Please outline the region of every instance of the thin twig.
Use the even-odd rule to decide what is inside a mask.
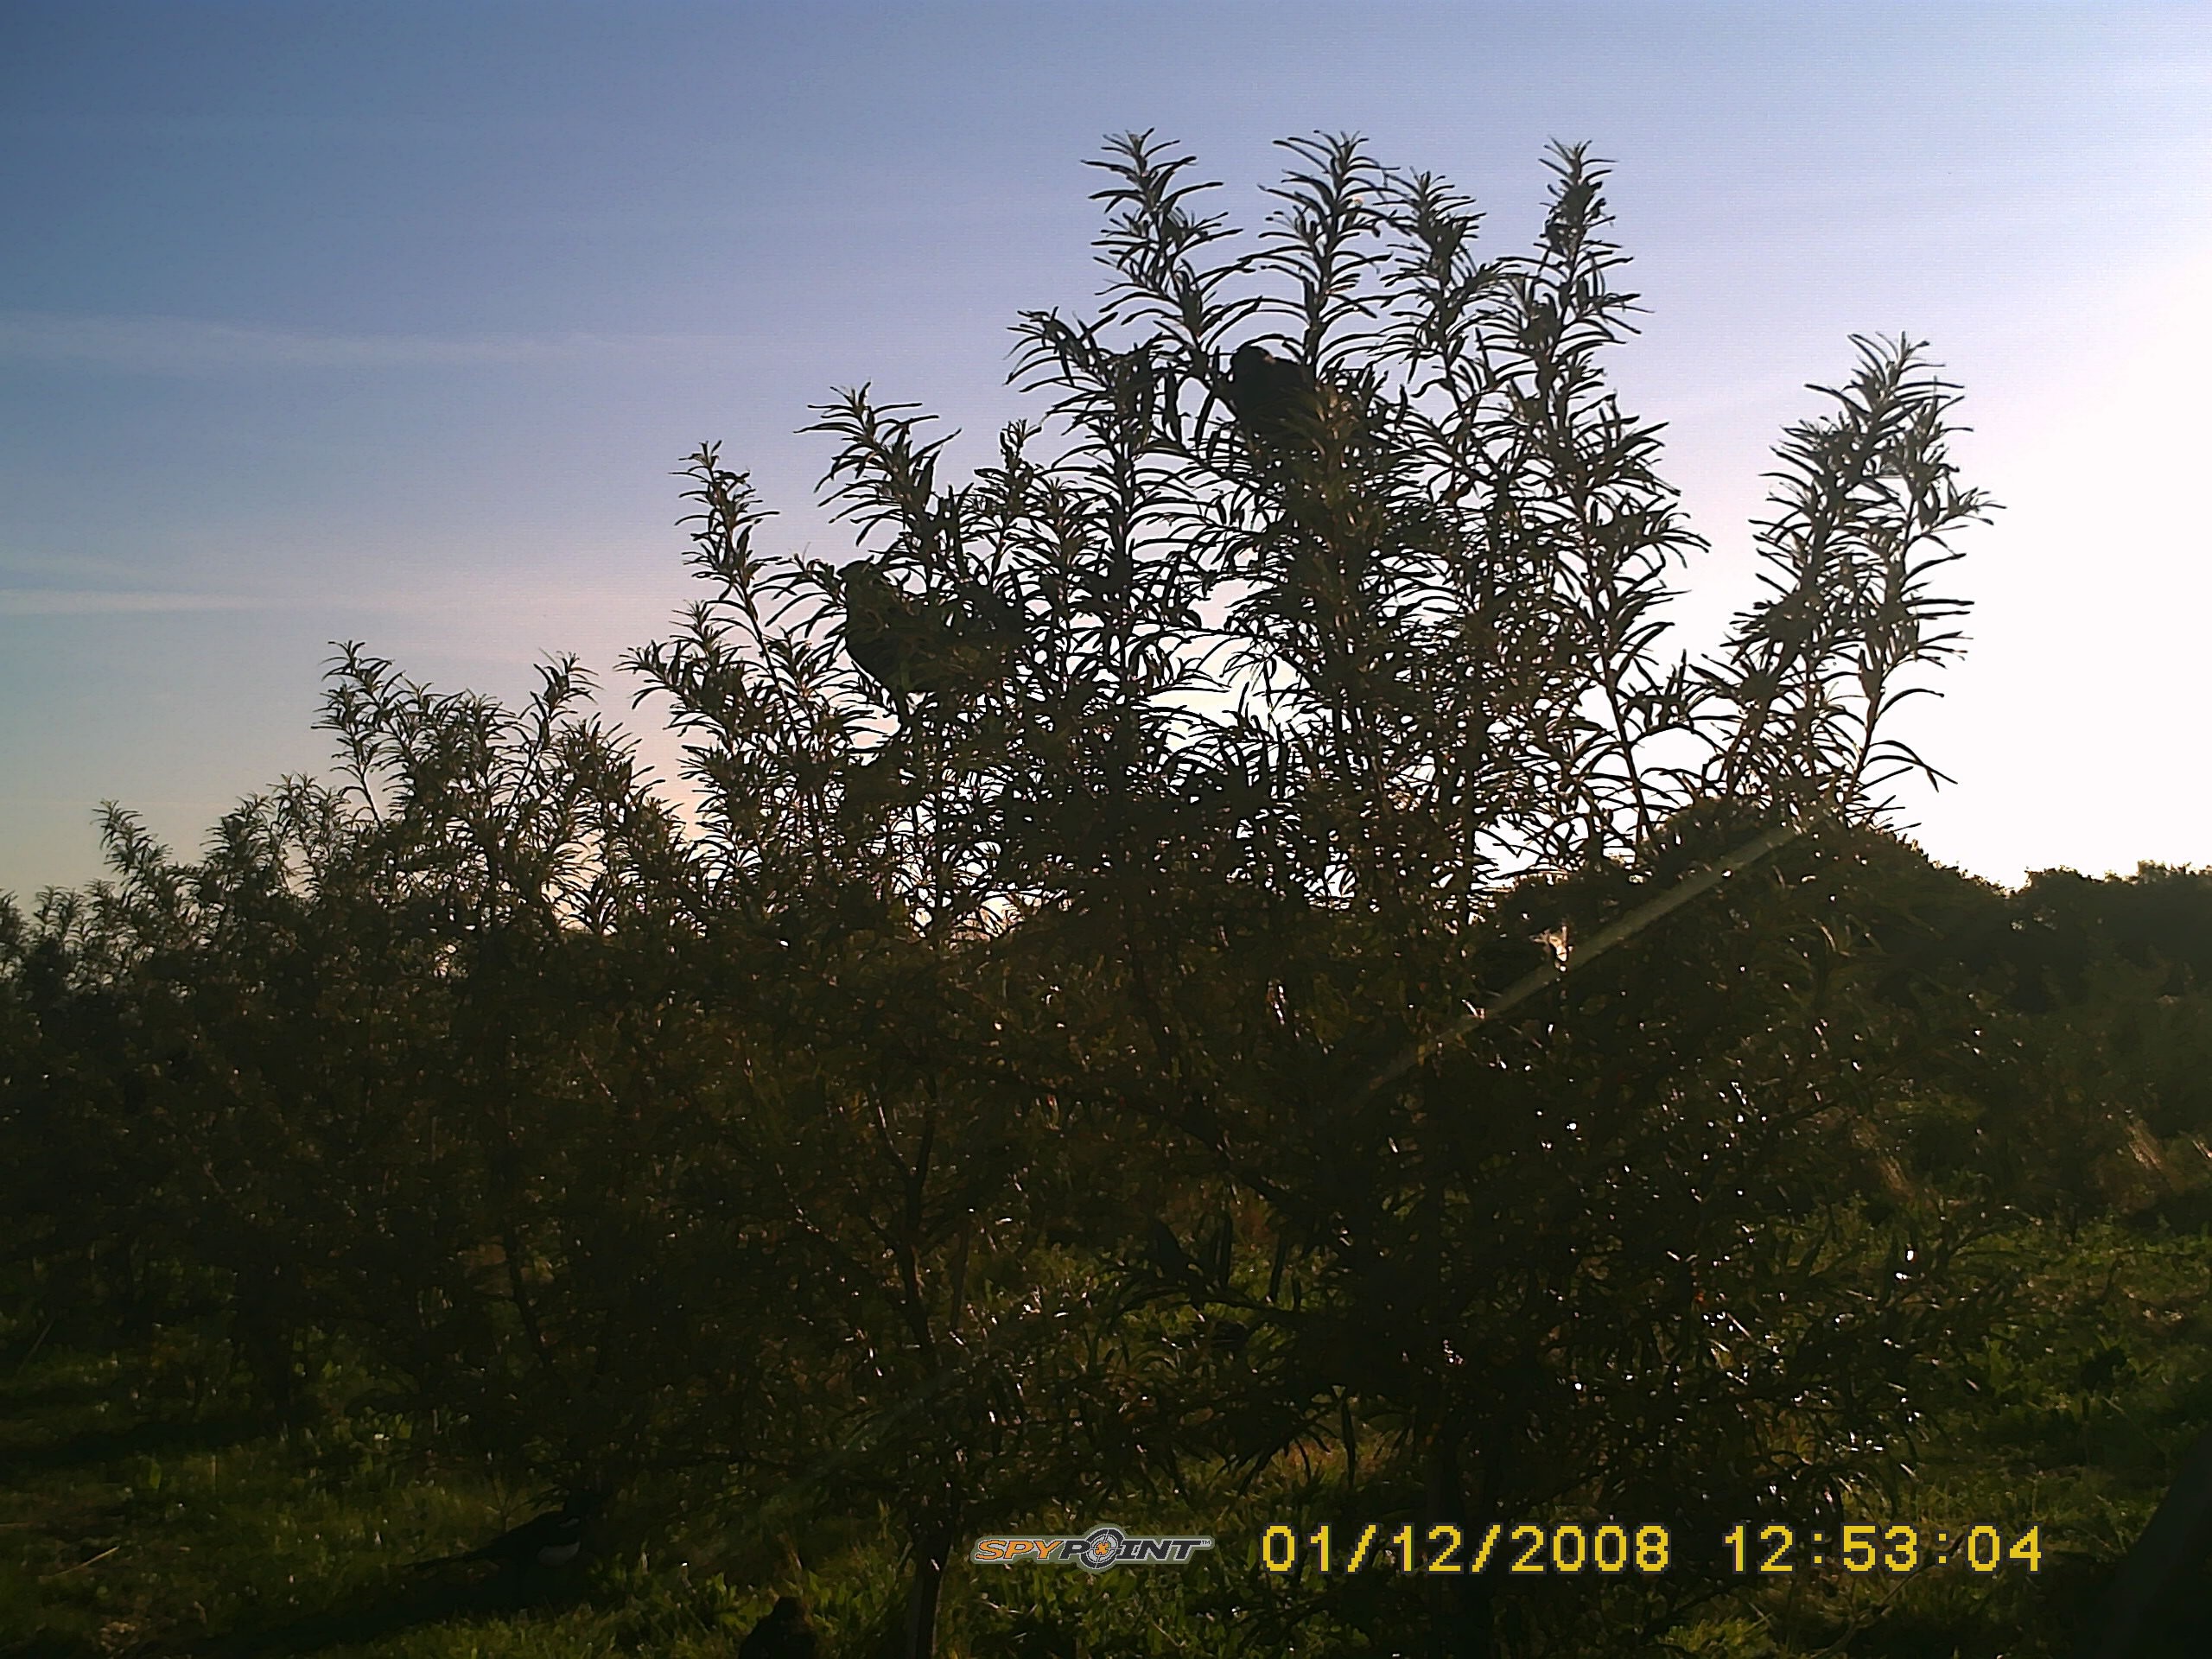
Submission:
[[[15,1373],[19,1376],[39,1351],[54,1327],[58,1318],[58,1314],[48,1319],[30,1347],[18,1362]]]
[[[118,1545],[111,1548],[92,1557],[49,1574],[42,1575],[41,1582],[48,1581],[89,1567],[117,1553],[123,1546]]]

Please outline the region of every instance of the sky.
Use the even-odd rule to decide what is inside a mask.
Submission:
[[[1004,384],[1016,314],[1092,302],[1093,158],[1107,133],[1151,128],[1193,150],[1240,223],[1257,221],[1287,135],[1353,130],[1387,162],[1443,173],[1479,199],[1491,252],[1525,247],[1541,217],[1547,143],[1584,140],[1616,164],[1610,192],[1645,329],[1610,365],[1626,408],[1668,423],[1665,468],[1711,549],[1682,573],[1681,645],[1696,649],[1754,592],[1751,535],[1774,441],[1851,367],[1851,334],[1910,333],[1967,391],[1956,458],[2004,511],[1960,540],[1970,651],[1896,728],[1956,781],[1904,801],[1916,840],[1942,861],[2008,884],[2037,868],[2212,863],[2205,387],[2212,382],[2212,5],[1543,0],[1523,3],[739,3],[0,2],[0,870],[19,897],[99,874],[98,803],[120,801],[186,855],[236,799],[329,760],[315,718],[333,642],[356,639],[434,685],[518,696],[548,655],[576,652],[627,716],[620,653],[664,632],[690,596],[674,468],[708,438],[779,508],[772,543],[836,558],[852,543],[815,505],[829,453],[807,407],[858,383],[943,413],[973,461],[1004,420],[1039,410]],[[674,755],[645,712],[646,753]]]

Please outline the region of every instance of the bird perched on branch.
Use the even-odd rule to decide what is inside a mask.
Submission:
[[[807,1620],[803,1605],[796,1597],[779,1597],[771,1611],[759,1622],[743,1641],[739,1650],[739,1659],[814,1659],[817,1652],[817,1635]]]
[[[1004,678],[1023,637],[1023,614],[1018,603],[976,582],[958,583],[953,599],[915,597],[895,586],[874,562],[861,559],[843,569],[844,645],[854,662],[889,695],[902,710],[911,696],[940,694],[966,686],[991,683]]]
[[[504,1574],[518,1574],[569,1567],[580,1554],[588,1523],[605,1504],[603,1494],[582,1491],[569,1497],[559,1509],[545,1512],[502,1534],[476,1549],[416,1563],[416,1569],[480,1561],[493,1562]]]
[[[1287,440],[1309,438],[1320,414],[1320,388],[1313,371],[1304,363],[1278,356],[1255,342],[1240,346],[1232,359],[1229,401],[1239,423],[1254,442],[1265,449],[1279,448]]]
[[[1166,1281],[1202,1287],[1205,1274],[1198,1263],[1187,1253],[1175,1234],[1164,1221],[1155,1218],[1147,1224],[1146,1242],[1141,1253],[1141,1262],[1152,1274]]]

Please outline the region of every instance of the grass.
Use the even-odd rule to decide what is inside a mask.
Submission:
[[[343,1408],[307,1429],[272,1431],[244,1412],[212,1332],[168,1330],[120,1352],[69,1347],[23,1324],[0,1335],[0,1659],[314,1653],[332,1659],[575,1659],[642,1652],[689,1659],[728,1655],[779,1592],[806,1597],[831,1655],[874,1659],[896,1618],[901,1582],[887,1529],[861,1520],[818,1561],[715,1553],[715,1530],[664,1529],[639,1554],[603,1560],[558,1593],[514,1589],[461,1567],[417,1573],[409,1564],[465,1547],[531,1512],[537,1494],[500,1486],[480,1465],[457,1464],[411,1421]],[[2071,1236],[2031,1230],[2012,1241],[2033,1285],[2036,1314],[1980,1358],[1970,1414],[1930,1428],[1916,1482],[1853,1518],[1959,1531],[1987,1522],[2010,1540],[2033,1525],[2044,1545],[2039,1573],[2012,1562],[1986,1575],[1955,1563],[1899,1579],[1827,1573],[1750,1584],[1709,1604],[1663,1649],[1697,1659],[2059,1659],[2114,1562],[2149,1516],[2183,1449],[2212,1415],[2212,1238],[2143,1236],[2105,1224]],[[1371,1611],[1404,1586],[1338,1582],[1300,1603],[1256,1570],[1257,1523],[1242,1538],[1216,1499],[1194,1492],[1186,1519],[1222,1535],[1219,1549],[1185,1569],[1091,1577],[1053,1569],[953,1569],[944,1612],[946,1659],[1104,1659],[1134,1656],[1381,1653],[1358,1634]]]
[[[1974,1406],[1948,1421],[1929,1426],[1916,1478],[1906,1490],[1853,1518],[1955,1532],[1986,1522],[2009,1542],[2032,1526],[2043,1548],[2037,1572],[2009,1560],[1986,1574],[1955,1561],[1903,1579],[1835,1574],[1745,1597],[1740,1611],[1708,1621],[1687,1649],[1738,1659],[1848,1654],[1854,1659],[2043,1659],[2070,1655],[2117,1562],[2148,1521],[2190,1445],[2212,1419],[2212,1236],[2142,1234],[2108,1221],[2069,1235],[2050,1229],[2023,1230],[2006,1246],[2029,1279],[2031,1313],[1982,1356],[1973,1377]],[[2199,1598],[2203,1622],[2173,1653],[2201,1656],[2212,1618],[2212,1583]]]
[[[0,1652],[14,1659],[188,1652],[404,1656],[596,1655],[650,1649],[677,1656],[729,1653],[773,1593],[737,1594],[718,1580],[690,1586],[681,1568],[652,1578],[602,1573],[586,1591],[619,1585],[621,1605],[609,1609],[589,1594],[555,1599],[461,1567],[417,1573],[410,1564],[467,1546],[530,1513],[531,1494],[504,1491],[476,1471],[448,1468],[433,1477],[406,1424],[372,1416],[334,1418],[309,1430],[272,1433],[226,1413],[220,1391],[191,1404],[175,1395],[157,1345],[139,1352],[94,1354],[48,1347],[0,1377]]]

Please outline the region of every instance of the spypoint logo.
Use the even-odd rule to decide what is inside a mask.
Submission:
[[[1096,1529],[1086,1538],[1077,1559],[1083,1567],[1094,1572],[1103,1572],[1119,1562],[1122,1547],[1130,1541],[1116,1529],[1108,1526]]]
[[[971,1551],[971,1562],[1010,1565],[1020,1560],[1079,1565],[1090,1573],[1103,1573],[1120,1564],[1184,1564],[1195,1551],[1215,1547],[1211,1537],[1173,1537],[1127,1535],[1117,1527],[1103,1524],[1083,1536],[990,1535],[978,1540]]]

